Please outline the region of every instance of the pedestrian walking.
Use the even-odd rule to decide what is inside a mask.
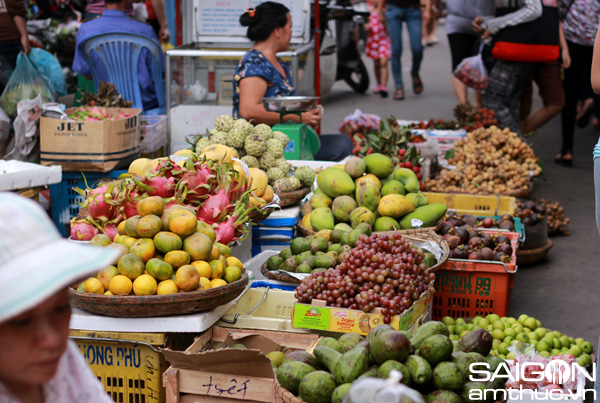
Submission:
[[[417,95],[422,93],[424,88],[423,83],[419,75],[420,68],[423,57],[422,30],[422,19],[429,20],[430,10],[430,0],[385,0],[385,10],[382,2],[378,2],[378,12],[380,21],[385,21],[390,36],[392,48],[392,60],[391,64],[395,87],[394,100],[403,100],[405,96],[402,72],[401,58],[403,47],[402,36],[403,22],[407,26],[410,42],[410,46],[412,54],[412,59],[411,76],[413,91]]]
[[[374,60],[374,71],[377,83],[373,93],[379,94],[384,98],[388,96],[387,86],[388,76],[388,62],[391,56],[391,43],[387,28],[384,22],[380,21],[377,9],[377,4],[382,3],[385,8],[384,0],[368,0],[368,5],[370,13],[368,28],[369,32],[366,43],[366,56]]]

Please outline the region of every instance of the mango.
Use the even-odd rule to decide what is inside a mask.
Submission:
[[[321,207],[331,207],[332,205],[332,199],[328,196],[324,194],[315,194],[309,199],[310,206],[314,209]]]
[[[310,231],[313,231],[313,229],[310,221],[312,213],[313,212],[309,213],[302,218],[302,225]]]
[[[434,203],[428,205],[419,207],[409,214],[402,218],[400,225],[402,229],[423,228],[435,226],[440,219],[444,216],[447,210],[447,205],[440,203]],[[423,224],[418,225],[420,221]]]
[[[311,212],[310,217],[310,223],[313,230],[317,232],[326,229],[333,230],[335,224],[334,219],[333,213],[331,209],[326,207],[319,207]]]
[[[378,177],[372,174],[367,174],[355,180],[355,186],[357,186],[363,181],[372,181],[377,185],[380,190],[382,186],[381,182]]]
[[[354,179],[356,179],[364,175],[366,171],[366,164],[363,159],[355,156],[350,157],[344,166],[344,170]]]
[[[301,208],[301,216],[303,217],[310,213],[314,208],[312,207],[310,203],[304,203]]]
[[[406,168],[397,168],[393,173],[394,179],[402,182],[407,192],[412,193],[419,191],[420,187],[419,181],[417,177],[415,172],[410,169]]]
[[[348,232],[352,230],[352,227],[349,225],[345,223],[339,223],[335,225],[334,229],[336,230],[340,230],[346,232]]]
[[[352,228],[356,228],[359,224],[364,222],[369,224],[373,226],[375,222],[375,215],[372,211],[365,207],[358,207],[354,209],[350,215],[350,219]]]
[[[399,181],[393,179],[388,181],[388,182],[384,184],[381,190],[381,195],[384,196],[390,194],[396,194],[405,195],[406,191],[403,184]]]
[[[415,208],[418,208],[426,205],[430,203],[427,197],[421,192],[416,192],[418,193],[410,193],[406,194],[406,197],[412,201],[415,206]]]
[[[343,222],[350,222],[350,214],[357,206],[356,201],[350,196],[345,195],[337,197],[333,200],[332,208],[333,214],[336,220]]]
[[[391,159],[383,154],[377,153],[373,153],[363,158],[366,165],[366,169],[367,173],[373,174],[379,178],[384,178],[391,174],[394,169],[394,165]]]
[[[258,168],[249,168],[250,179],[251,187],[255,195],[260,197],[264,194],[268,185],[268,177],[266,173],[262,170]]]
[[[391,217],[379,217],[375,222],[374,227],[374,231],[379,232],[386,231],[390,231],[397,230],[401,228],[400,225],[396,220]]]
[[[380,194],[379,189],[376,184],[372,181],[362,181],[356,186],[355,196],[356,202],[359,207],[365,207],[374,212],[377,208],[381,197]]]
[[[328,196],[334,198],[343,195],[352,195],[355,190],[355,184],[349,174],[342,169],[330,167],[318,174],[317,179],[318,187]]]
[[[391,217],[397,219],[415,210],[415,206],[409,199],[402,195],[395,194],[391,194],[383,197],[380,201],[378,208],[378,212],[383,216]]]

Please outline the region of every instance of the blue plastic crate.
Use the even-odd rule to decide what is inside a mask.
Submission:
[[[79,203],[84,201],[83,197],[73,190],[74,186],[85,190],[85,179],[91,188],[102,179],[109,178],[115,178],[128,171],[122,170],[117,170],[108,172],[62,172],[62,182],[53,185],[49,185],[51,211],[53,222],[63,237],[67,237],[69,233],[67,229],[72,218],[77,216],[80,208]]]

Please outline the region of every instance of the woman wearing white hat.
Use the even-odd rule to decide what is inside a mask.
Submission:
[[[117,251],[99,247],[78,244],[61,238],[56,228],[41,207],[32,201],[11,193],[0,193],[0,403],[59,402],[112,402],[72,341],[68,340],[71,311],[67,287],[113,263],[118,257]]]

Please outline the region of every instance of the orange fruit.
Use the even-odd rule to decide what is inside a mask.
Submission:
[[[136,240],[130,248],[130,253],[137,255],[142,259],[144,263],[154,257],[155,251],[155,246],[153,240],[149,238],[141,238]]]
[[[230,266],[225,269],[225,272],[223,278],[227,283],[231,283],[236,281],[240,279],[242,274],[242,270],[238,267],[234,266]]]
[[[129,248],[123,244],[119,243],[114,243],[112,244],[107,246],[106,248],[109,249],[117,249],[120,253],[119,257],[112,263],[115,264],[116,264],[119,258],[124,255],[128,253],[129,253]]]
[[[132,280],[143,274],[145,269],[145,265],[141,257],[137,255],[131,253],[123,256],[119,259],[117,267],[121,275],[125,276]],[[113,291],[110,291],[116,295]]]
[[[104,289],[108,291],[108,286],[111,279],[116,276],[120,274],[118,270],[115,266],[109,266],[99,271],[97,278],[101,282]]]
[[[164,200],[158,196],[152,196],[143,199],[138,202],[137,206],[137,210],[138,214],[142,217],[152,214],[153,215],[160,216],[164,213],[165,205]]]
[[[135,295],[155,295],[157,288],[157,283],[155,278],[148,274],[143,274],[135,279],[133,283],[133,291]]]
[[[159,216],[150,214],[143,217],[137,222],[136,229],[137,233],[140,238],[153,238],[156,234],[160,232],[162,226],[162,222]]]
[[[125,229],[125,225],[126,221],[124,221],[126,220],[122,221],[118,224],[117,229],[119,235],[126,235]]]
[[[196,269],[191,265],[184,265],[178,269],[175,275],[175,283],[180,290],[187,291],[192,291],[196,290],[199,286],[199,275]]]
[[[219,248],[215,245],[213,243],[211,254],[209,259],[211,260],[215,260],[219,259],[221,255],[220,252]]]
[[[167,253],[164,257],[164,261],[169,264],[175,269],[177,269],[185,265],[189,264],[191,259],[189,254],[187,252],[179,250],[175,250]]]
[[[175,233],[183,238],[188,236],[192,234],[196,231],[197,225],[197,219],[196,215],[187,210],[182,209],[174,211],[170,214],[168,219],[169,225],[169,230]]]
[[[217,242],[217,243],[214,244],[219,248],[220,252],[221,255],[226,257],[226,258],[231,256],[232,254],[231,249],[226,245]]]
[[[151,258],[146,264],[146,270],[150,275],[159,280],[165,280],[170,278],[173,272],[173,268],[170,264],[165,262],[162,260],[155,258]]]
[[[181,249],[182,245],[182,241],[180,237],[176,234],[171,232],[165,231],[161,231],[155,235],[154,239],[154,243],[157,249],[163,253],[167,253],[173,250],[177,250]]]
[[[238,258],[231,256],[227,258],[227,266],[234,266],[240,268],[242,271],[243,269],[243,265],[241,261]]]
[[[112,242],[109,236],[105,234],[96,234],[89,242],[90,245],[105,246],[112,244]]]
[[[208,289],[212,288],[212,284],[210,279],[202,276],[201,276],[199,280],[199,288],[202,289]]]
[[[179,292],[179,289],[175,283],[175,281],[171,279],[167,279],[158,283],[157,289],[156,291],[156,295],[164,295],[175,294]]]
[[[212,270],[210,279],[221,278],[222,278],[224,274],[225,267],[223,263],[221,261],[217,260],[212,260],[214,261],[209,262],[209,264]]]
[[[131,293],[132,289],[132,281],[129,277],[122,275],[118,275],[111,280],[109,284],[109,288],[110,292],[114,295],[127,295]]]
[[[193,261],[191,264],[198,272],[201,278],[202,277],[210,278],[212,274],[212,269],[210,265],[205,261]]]
[[[212,281],[211,279],[211,284],[212,288],[215,288],[227,285],[227,283],[225,280],[221,279],[213,279]]]
[[[83,281],[82,285],[84,292],[89,293],[99,294],[103,294],[105,291],[103,286],[101,282],[97,278],[91,277]]]
[[[137,230],[137,225],[138,221],[142,218],[138,215],[126,219],[125,223],[124,228],[126,235],[130,236],[131,237],[138,237]]]
[[[212,252],[212,247],[213,245],[210,239],[206,235],[199,233],[195,233],[184,239],[183,244],[183,250],[187,252],[191,257],[192,261],[199,260],[209,260]]]
[[[196,232],[202,233],[203,234],[209,237],[210,241],[214,243],[216,240],[216,233],[214,229],[208,224],[203,221],[199,220],[198,220]]]

